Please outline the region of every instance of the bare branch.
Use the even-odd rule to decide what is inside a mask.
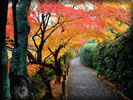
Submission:
[[[51,53],[52,54],[54,55],[54,53],[48,46],[48,49]]]
[[[52,58],[53,58],[53,54],[52,56],[45,60],[45,62],[46,62]]]
[[[54,28],[59,24],[61,23],[59,23],[60,17],[58,17],[58,20],[56,24],[50,28],[45,31],[48,31]]]
[[[29,58],[30,59],[35,63],[37,63],[37,60],[30,51],[27,50],[27,55]]]
[[[41,27],[42,23],[40,23],[40,27],[39,28],[35,34],[32,38],[32,39],[37,50],[38,50],[38,48],[37,44],[35,40],[35,38],[40,30],[41,30]]]
[[[51,31],[44,40],[43,42],[45,42],[49,37],[49,35],[50,37],[52,33],[58,28],[60,27],[57,27]]]
[[[51,53],[46,57],[45,58],[43,61],[43,63],[47,61],[46,60],[53,54]]]

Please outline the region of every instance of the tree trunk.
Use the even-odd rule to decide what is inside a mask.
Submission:
[[[58,54],[55,54],[54,57],[55,65],[57,69],[58,73],[56,76],[56,83],[59,82],[60,84],[61,76],[61,68],[59,64],[60,64],[57,57],[58,57]]]
[[[42,78],[43,78],[44,82],[44,83],[47,87],[47,89],[45,97],[42,99],[49,100],[52,98],[53,98],[52,91],[51,87],[50,80],[49,80],[45,70],[44,67],[42,69],[41,67],[39,73]]]
[[[0,21],[1,19],[0,26],[0,100],[10,100],[10,89],[9,82],[8,67],[8,59],[6,45],[6,30],[7,16],[8,4],[8,0],[0,0]]]
[[[58,62],[58,66],[59,78],[59,83],[61,80],[62,73],[61,64],[61,57],[60,57]]]
[[[33,100],[33,97],[30,89],[31,87],[31,83],[27,70],[26,60],[27,56],[27,48],[28,34],[30,30],[30,27],[28,22],[27,19],[28,10],[30,5],[31,0],[20,0],[20,2],[19,7],[15,8],[17,9],[16,11],[17,27],[17,33],[18,37],[16,38],[19,40],[15,42],[18,42],[18,45],[15,45],[13,52],[10,69],[10,73],[11,91],[12,100]]]

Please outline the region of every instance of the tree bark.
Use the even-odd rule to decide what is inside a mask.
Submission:
[[[60,83],[62,73],[61,75],[62,70],[61,72],[60,60],[58,60],[58,51],[55,55],[54,53],[54,59],[55,65],[57,69],[58,73],[56,76],[56,82],[59,83]]]
[[[44,81],[44,83],[47,87],[47,89],[45,97],[42,99],[49,100],[52,98],[53,98],[51,85],[50,82],[49,78],[48,77],[44,68],[43,66],[41,69],[40,67],[39,74],[42,78]]]
[[[59,82],[61,82],[62,71],[61,66],[61,56],[58,61],[58,65],[59,77]]]
[[[10,100],[10,87],[9,82],[8,67],[8,59],[6,45],[6,30],[7,16],[8,4],[8,0],[0,0],[0,21],[1,19],[0,26],[0,100]]]
[[[31,1],[32,0],[20,0],[19,8],[18,6],[16,9],[16,15],[17,29],[17,33],[18,45],[15,45],[13,52],[10,68],[10,75],[11,89],[10,87],[11,92],[12,100],[33,100],[33,97],[30,89],[31,87],[31,83],[27,70],[26,60],[27,58],[27,50],[28,38],[28,34],[30,30],[30,28],[29,24],[27,20],[28,11]]]

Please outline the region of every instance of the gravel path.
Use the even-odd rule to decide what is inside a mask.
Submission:
[[[80,58],[78,57],[76,58],[71,61],[72,63],[70,75],[67,86],[67,100],[127,100],[125,99],[119,94],[115,92],[116,91],[104,82],[102,80],[98,79],[94,73],[95,73],[95,70],[92,69],[84,66],[80,63]]]

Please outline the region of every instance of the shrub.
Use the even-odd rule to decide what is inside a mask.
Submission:
[[[131,98],[133,98],[133,89],[132,91],[133,83],[133,79],[132,81],[133,73],[133,39],[133,35],[132,30],[126,32],[127,36],[125,36],[121,35],[116,37],[117,38],[113,40],[108,42],[99,43],[96,47],[97,48],[92,50],[94,50],[93,52],[91,51],[89,46],[87,46],[87,45],[81,48],[80,54],[81,62],[86,65],[88,66],[92,66],[92,63],[93,65],[93,69],[94,67],[97,71],[98,76],[99,75],[103,75],[107,76],[108,80],[111,81],[117,85],[119,85],[123,87],[122,90],[122,92]],[[93,57],[93,63],[91,61]]]
[[[96,47],[96,44],[94,43],[88,43],[87,45],[83,46],[80,50],[80,57],[81,63],[87,66],[93,67],[93,62],[92,64],[93,60],[93,54],[95,53],[93,53]]]
[[[98,44],[95,50],[93,56],[94,54],[93,59],[93,69],[94,67],[97,71],[98,76],[99,74],[104,75],[105,75],[105,74],[104,70],[108,68],[107,67],[105,61],[104,62],[105,54],[104,53],[106,42],[101,43],[103,44]]]
[[[133,86],[133,82],[131,78],[133,77],[133,64],[132,66],[133,58],[133,44],[132,46],[133,40],[133,34],[128,34],[127,37],[121,36],[119,37],[115,40],[105,44],[105,43],[98,45],[94,55],[95,55],[93,60],[94,62],[94,66],[95,66],[98,73],[98,74],[105,75],[107,76],[109,81],[113,81],[116,84],[120,84],[123,88],[122,92],[123,92],[130,97],[131,95],[132,97],[133,92],[131,88]]]

